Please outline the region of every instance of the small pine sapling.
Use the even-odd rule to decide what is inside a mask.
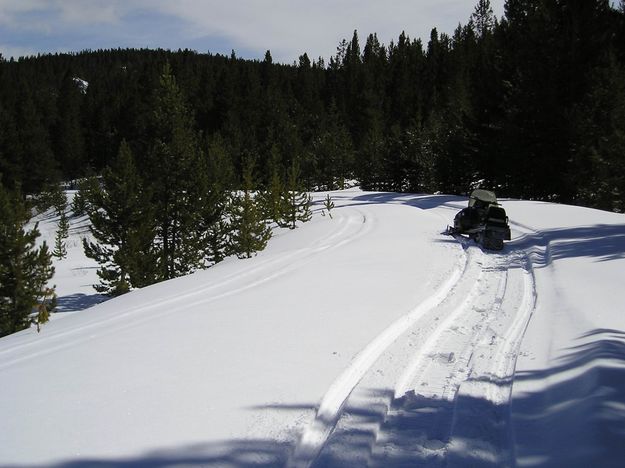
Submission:
[[[62,216],[65,212],[67,207],[67,199],[65,194],[57,185],[56,188],[52,193],[52,205],[55,211],[58,216]]]
[[[205,249],[205,259],[210,265],[214,265],[220,262],[230,254],[230,248],[229,239],[231,228],[228,221],[225,218],[226,214],[230,212],[230,202],[229,200],[225,203],[219,218],[208,226],[206,234],[207,239]]]
[[[72,210],[75,216],[88,215],[93,203],[93,200],[96,199],[101,188],[99,178],[92,176],[81,180],[78,183],[78,189],[74,196],[72,204]]]
[[[229,212],[230,226],[232,230],[230,237],[230,251],[235,254],[240,258],[251,258],[253,254],[258,251],[262,251],[266,246],[272,234],[271,228],[267,224],[263,216],[261,203],[256,198],[253,193],[254,184],[253,173],[253,162],[250,158],[244,162],[243,175],[243,188],[241,192],[233,198],[232,202],[229,206]]]
[[[271,157],[268,163],[268,168],[269,180],[266,189],[261,194],[261,198],[263,205],[264,214],[267,220],[273,221],[280,226],[284,226],[284,209],[283,205],[284,189],[284,184],[282,172],[282,166],[280,162],[280,156],[277,147],[274,145],[271,150]]]
[[[311,206],[312,202],[312,198],[309,193],[301,190],[300,176],[301,174],[299,163],[294,160],[288,171],[287,176],[284,205],[285,214],[284,219],[287,227],[295,230],[297,221],[306,222],[310,220],[312,216]]]
[[[86,201],[83,195],[80,191],[77,191],[74,196],[71,206],[72,211],[75,216],[81,216],[86,214],[86,207],[87,209]]]
[[[61,213],[55,238],[55,247],[52,254],[59,259],[64,259],[67,255],[67,249],[65,240],[69,237],[69,222],[65,211],[64,209]]]
[[[327,211],[330,218],[332,219],[333,217],[331,211],[335,206],[329,194],[327,194],[325,199],[324,202],[324,206]]]

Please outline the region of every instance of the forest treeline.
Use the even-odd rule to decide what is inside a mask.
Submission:
[[[347,179],[355,179],[366,189],[398,191],[464,193],[475,183],[494,188],[500,195],[580,204],[618,211],[624,211],[625,175],[625,2],[612,6],[608,0],[507,0],[503,18],[495,18],[488,0],[480,0],[468,22],[449,36],[433,30],[427,44],[402,33],[396,41],[384,46],[373,33],[362,40],[356,32],[338,45],[337,53],[327,61],[303,54],[294,65],[274,64],[269,50],[262,61],[183,50],[103,50],[39,56],[0,62],[0,171],[4,185],[12,189],[19,180],[24,193],[39,192],[47,183],[99,173],[111,164],[125,140],[136,157],[141,172],[154,129],[151,123],[159,81],[165,62],[169,64],[193,117],[189,123],[197,131],[204,149],[219,140],[234,170],[234,186],[242,184],[242,160],[253,156],[259,171],[258,184],[270,183],[270,160],[286,167],[297,158],[308,189],[335,189]]]

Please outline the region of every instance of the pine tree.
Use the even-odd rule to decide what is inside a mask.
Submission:
[[[344,189],[346,179],[351,177],[353,173],[353,147],[351,138],[343,123],[333,102],[330,106],[325,128],[317,135],[313,142],[313,150],[319,172],[320,188],[327,190]]]
[[[164,68],[155,97],[152,118],[152,131],[154,135],[150,145],[147,163],[146,178],[150,183],[157,229],[157,248],[159,259],[160,278],[165,280],[186,274],[202,266],[204,261],[202,247],[204,232],[198,229],[206,201],[204,199],[207,181],[197,134],[194,129],[194,119],[168,63]]]
[[[474,30],[477,37],[482,38],[486,35],[491,33],[496,24],[496,20],[489,0],[479,0],[472,15],[470,24]]]
[[[230,237],[229,237],[232,229],[230,224],[225,218],[221,218],[211,224],[206,231],[206,240],[204,249],[205,255],[205,259],[210,266],[218,263],[231,254]],[[222,210],[226,213],[231,211],[229,199],[223,206]]]
[[[91,222],[91,233],[97,242],[82,241],[87,256],[97,261],[100,265],[98,272],[100,284],[93,286],[97,291],[115,296],[126,292],[133,287],[141,287],[154,283],[158,278],[156,270],[156,256],[153,245],[155,234],[153,207],[149,204],[149,196],[137,171],[132,153],[127,143],[123,141],[120,147],[118,156],[109,169],[105,170],[102,180],[103,188],[92,187],[89,197],[88,209]]]
[[[383,163],[388,152],[385,139],[378,119],[375,119],[372,124],[363,141],[361,147],[357,169],[357,175],[364,190],[381,190],[384,186],[383,167]]]
[[[55,237],[55,247],[52,254],[59,259],[64,259],[67,255],[67,249],[65,240],[69,237],[69,222],[65,210],[62,210],[59,220]]]
[[[301,184],[300,180],[301,172],[298,160],[294,160],[288,170],[284,195],[284,218],[286,226],[295,230],[297,221],[306,222],[312,218],[311,205],[311,197],[309,193],[301,190]]]
[[[84,216],[87,212],[87,207],[85,198],[82,193],[80,189],[76,191],[72,200],[71,209],[74,216]]]
[[[324,200],[324,206],[327,211],[330,218],[332,219],[333,217],[331,212],[334,207],[335,207],[334,203],[331,198],[329,192]]]
[[[41,189],[40,193],[35,197],[34,202],[36,210],[41,214],[51,208],[54,208],[55,213],[58,217],[66,209],[67,201],[66,195],[64,193],[59,184],[54,183],[50,184],[45,184]]]
[[[15,117],[6,107],[6,103],[0,98],[0,128],[2,129],[0,132],[0,177],[3,173],[9,181],[17,181],[21,172],[20,162],[17,158],[16,150],[17,144],[17,129],[15,123]],[[13,189],[12,185],[7,184],[7,189]]]
[[[206,153],[206,162],[207,182],[205,191],[202,198],[204,202],[199,227],[199,231],[204,233],[202,237],[202,246],[205,261],[210,265],[218,263],[230,254],[229,247],[229,240],[230,226],[227,217],[231,201],[231,192],[233,184],[233,171],[229,153],[226,149],[223,140],[219,135],[215,135],[208,143],[208,149]]]
[[[280,159],[280,155],[278,147],[274,144],[272,146],[268,163],[267,173],[269,174],[269,180],[266,187],[261,193],[261,201],[265,218],[282,226],[284,215],[283,197],[284,191],[284,185],[282,173],[282,165]]]
[[[44,119],[45,113],[37,108],[30,91],[24,90],[16,106],[17,108],[16,114],[17,144],[14,150],[21,166],[17,179],[22,181],[24,190],[28,193],[38,193],[46,183],[54,183],[60,179],[58,164],[51,149],[49,130]]]
[[[80,216],[88,214],[89,210],[94,208],[90,204],[90,200],[93,200],[100,189],[100,182],[96,176],[91,176],[79,180],[78,185],[78,189],[75,194],[72,203],[72,210],[75,216]]]
[[[272,232],[266,223],[262,211],[262,206],[255,197],[254,190],[255,186],[253,173],[254,163],[249,155],[244,161],[243,170],[243,186],[241,191],[235,195],[230,206],[231,234],[231,251],[240,258],[251,258],[255,252],[263,250],[271,236]]]
[[[54,143],[56,159],[61,162],[61,168],[67,178],[72,179],[77,178],[84,169],[85,145],[81,122],[81,104],[84,98],[84,93],[69,69],[62,80],[57,100],[58,118],[55,126],[54,137]]]
[[[25,226],[30,217],[30,211],[18,192],[12,194],[8,193],[0,182],[0,336],[7,335],[29,327],[34,322],[38,327],[47,321],[50,311],[55,307],[54,290],[46,285],[54,273],[51,256],[45,242],[37,248],[36,241],[40,234],[36,226],[30,230],[25,230]]]
[[[612,61],[605,67],[593,71],[593,83],[588,94],[576,110],[573,121],[576,128],[573,153],[569,176],[576,190],[574,201],[579,204],[624,213],[625,209],[625,67],[620,68]]]

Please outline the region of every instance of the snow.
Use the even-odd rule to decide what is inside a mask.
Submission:
[[[467,201],[460,196],[376,193],[352,189],[330,193],[335,204],[332,218],[321,215],[325,193],[315,194],[315,217],[294,231],[278,230],[267,249],[248,261],[231,258],[210,269],[136,291],[106,302],[89,286],[97,281],[96,265],[82,254],[81,238],[87,236],[87,219],[72,217],[67,259],[56,261],[60,313],[37,334],[34,328],[0,339],[0,466],[176,465],[229,466],[589,466],[621,466],[625,448],[625,317],[621,310],[625,300],[625,216],[590,209],[530,201],[504,200],[514,236],[502,252],[488,252],[471,243],[440,234]],[[52,246],[57,219],[49,214],[38,217],[41,234]]]
[[[65,259],[54,259],[55,275],[52,282],[56,287],[58,302],[57,312],[64,312],[53,314],[53,320],[66,316],[65,313],[83,310],[104,300],[105,296],[96,293],[92,286],[99,281],[97,274],[98,264],[85,256],[82,243],[83,239],[93,241],[89,231],[89,223],[87,215],[75,216],[68,210],[70,217],[70,237],[65,241],[68,254]],[[47,243],[50,250],[54,249],[56,233],[58,227],[59,217],[53,209],[43,214],[36,216],[28,227],[32,228],[36,222],[41,235],[38,241]],[[66,193],[68,204],[69,208],[77,191],[69,189]]]
[[[89,84],[88,82],[83,79],[78,77],[74,77],[73,79],[74,83],[78,86],[79,89],[82,94],[86,94]]]

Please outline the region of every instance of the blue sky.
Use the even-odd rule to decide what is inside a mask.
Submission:
[[[465,0],[325,0],[310,1],[286,0],[0,0],[0,52],[5,58],[48,52],[59,52],[118,47],[183,48],[227,54],[234,49],[239,57],[262,59],[266,50],[270,50],[275,61],[291,63],[306,51],[313,58],[330,58],[342,38],[350,39],[356,28],[363,42],[369,33],[376,32],[380,40],[387,44],[405,30],[410,37],[427,39],[432,26],[450,34],[459,23],[466,23],[477,1]],[[503,11],[503,0],[490,0],[495,12],[499,17]]]

